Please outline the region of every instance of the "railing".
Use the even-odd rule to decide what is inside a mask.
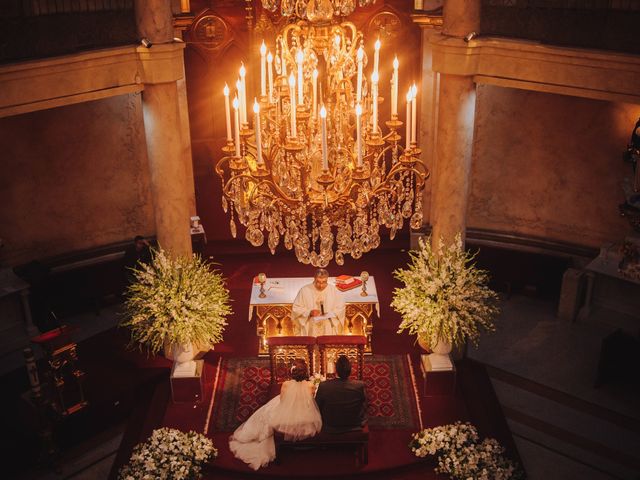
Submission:
[[[28,59],[62,55],[75,52],[128,44],[137,42],[133,0],[1,0],[0,5],[0,20],[2,24],[0,31],[0,63],[4,63]]]
[[[583,48],[610,50],[632,53],[640,53],[640,44],[637,40],[637,30],[640,23],[640,1],[636,0],[482,0],[481,35],[504,36],[538,41],[549,44]]]

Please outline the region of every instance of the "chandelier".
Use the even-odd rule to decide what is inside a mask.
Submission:
[[[224,93],[227,142],[215,169],[222,181],[222,208],[230,217],[230,228],[233,238],[237,235],[237,221],[246,228],[245,237],[255,247],[266,242],[271,252],[282,242],[287,249],[294,250],[298,261],[324,268],[333,258],[338,265],[344,264],[344,254],[357,259],[380,244],[380,227],[389,228],[391,240],[407,219],[413,230],[422,226],[422,192],[428,172],[420,161],[416,138],[416,86],[412,85],[406,96],[405,141],[401,141],[402,122],[398,119],[398,59],[394,59],[390,90],[391,118],[382,125],[378,116],[381,103],[379,69],[380,40],[375,42],[373,67],[369,81],[365,75],[368,58],[364,48],[363,36],[351,22],[335,20],[334,16],[348,15],[355,7],[355,0],[281,0],[282,14],[295,17],[295,21],[285,25],[277,35],[272,54],[263,41],[260,50],[260,96],[253,101],[253,115],[247,111],[247,69],[241,64],[234,99],[230,100],[230,88],[225,84]],[[262,0],[266,9],[277,9],[277,0]]]

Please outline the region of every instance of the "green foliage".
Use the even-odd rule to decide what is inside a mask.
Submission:
[[[152,264],[140,264],[134,272],[135,280],[128,288],[125,308],[127,318],[120,324],[131,329],[131,341],[138,344],[152,354],[158,353],[167,342],[170,347],[189,343],[205,345],[221,342],[224,328],[227,324],[226,317],[231,314],[229,292],[225,285],[225,280],[220,272],[213,270],[197,255],[172,258],[161,249],[152,251]]]
[[[460,347],[468,339],[476,344],[481,330],[491,331],[495,329],[493,320],[499,312],[496,302],[497,294],[487,287],[488,277],[486,272],[476,268],[473,262],[475,255],[469,254],[463,249],[459,233],[452,244],[445,248],[441,238],[436,253],[432,250],[429,239],[425,241],[420,239],[420,250],[410,252],[411,261],[407,269],[398,269],[394,271],[394,276],[403,283],[404,287],[396,288],[391,306],[402,315],[402,320],[397,333],[407,330],[433,346],[440,340]]]

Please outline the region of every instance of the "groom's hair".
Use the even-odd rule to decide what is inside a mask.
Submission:
[[[347,356],[341,354],[336,362],[336,371],[339,378],[346,381],[349,377],[352,369],[351,364]]]
[[[291,378],[296,381],[300,381],[307,380],[309,375],[308,376],[307,365],[304,359],[295,359],[291,368]]]

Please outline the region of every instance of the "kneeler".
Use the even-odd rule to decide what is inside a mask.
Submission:
[[[281,384],[290,378],[290,371],[294,360],[300,358],[306,360],[310,375],[314,372],[314,352],[316,341],[316,337],[306,336],[279,336],[275,337],[268,337],[267,342],[269,351],[271,375],[271,385],[269,394],[269,398],[272,398],[279,393]]]
[[[364,351],[366,344],[366,337],[354,335],[330,335],[326,336],[320,336],[316,339],[319,350],[320,362],[320,374],[327,376],[334,374],[333,367],[335,362],[340,355],[345,355],[350,360],[352,367],[352,376],[362,381],[363,375],[363,367]]]

